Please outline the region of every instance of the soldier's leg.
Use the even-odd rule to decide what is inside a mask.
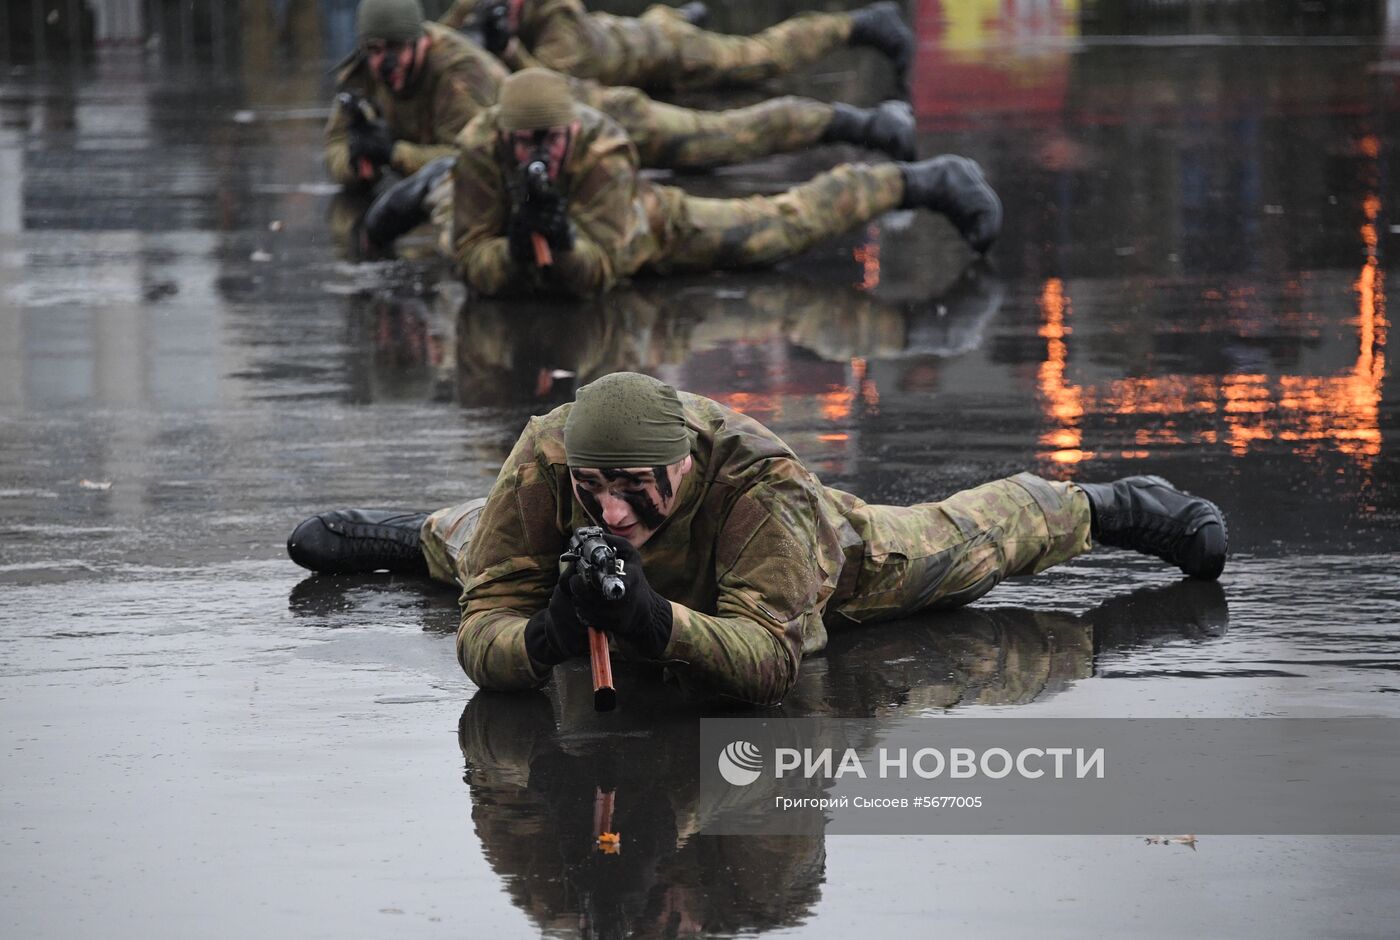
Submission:
[[[844,164],[776,197],[755,196],[743,199],[716,199],[686,197],[679,201],[679,217],[672,220],[666,231],[660,256],[651,265],[658,270],[695,270],[764,266],[799,254],[824,239],[849,230],[901,205],[905,184],[898,164]]]
[[[957,493],[940,502],[905,507],[865,506],[853,521],[866,539],[866,556],[852,597],[840,605],[837,612],[856,621],[886,619],[933,607],[950,607],[972,602],[1007,577],[1037,573],[1089,550],[1091,515],[1089,500],[1079,487],[1024,473]]]
[[[478,498],[431,513],[384,510],[336,510],[311,516],[298,525],[287,541],[288,553],[294,562],[317,573],[340,574],[380,571],[428,577],[450,584],[458,584],[459,564],[480,517],[486,498]]]
[[[816,61],[833,50],[847,44],[851,37],[853,19],[851,14],[805,13],[791,18],[752,36],[728,35],[706,31],[693,26],[669,7],[652,6],[640,18],[659,29],[675,48],[668,68],[671,87],[693,89],[735,84],[753,84],[787,73],[805,64]],[[665,83],[662,75],[651,79],[658,84]]]
[[[452,238],[454,179],[452,173],[446,173],[430,189],[424,201],[435,236],[437,252],[444,257],[450,259],[453,253]]]
[[[655,101],[637,89],[616,87],[602,89],[597,107],[620,123],[638,148],[642,166],[678,169],[703,169],[743,162],[772,154],[792,152],[821,142],[836,110],[830,104],[793,96],[771,99],[749,107],[720,111],[698,111]]]
[[[474,498],[463,503],[433,512],[423,521],[420,531],[421,550],[427,562],[429,575],[436,580],[459,584],[459,565],[477,525],[486,500],[482,498]]]

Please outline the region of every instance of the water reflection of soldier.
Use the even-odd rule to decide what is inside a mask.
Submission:
[[[351,299],[348,325],[354,334],[350,338],[351,349],[364,349],[362,340],[370,339],[372,355],[357,356],[351,374],[355,381],[354,399],[368,401],[450,399],[453,361],[449,342],[452,326],[451,311],[438,296],[423,296],[404,293],[377,293],[371,296]]]
[[[1091,539],[1156,555],[1199,579],[1218,578],[1227,556],[1224,518],[1214,503],[1182,493],[1157,477],[1137,476],[1106,484],[1055,482],[1024,473],[913,507],[878,506],[821,484],[781,439],[756,421],[702,396],[686,394],[638,373],[614,373],[579,389],[575,400],[529,422],[488,496],[428,515],[345,510],[312,516],[295,529],[287,545],[294,561],[317,571],[395,570],[428,574],[463,586],[458,656],[465,671],[482,689],[521,690],[545,685],[555,664],[587,655],[586,623],[608,632],[626,658],[663,663],[685,682],[748,702],[780,702],[798,679],[802,657],[826,647],[828,623],[885,621],[926,609],[962,606],[982,596],[1006,577],[1037,573],[1089,550]],[[583,526],[601,526],[625,568],[626,592],[613,603],[559,561],[572,532]]]
[[[699,747],[699,725],[694,711],[679,713],[658,683],[643,681],[636,699],[605,730],[591,723],[591,693],[581,687],[579,699],[478,693],[466,706],[459,728],[475,827],[490,865],[502,878],[512,901],[542,930],[566,930],[597,937],[662,936],[777,928],[799,922],[818,898],[826,859],[819,819],[805,835],[714,836],[703,833],[705,816],[694,766]],[[594,809],[599,792],[612,795],[612,830],[621,835],[621,851],[608,855],[597,850]]]
[[[722,35],[700,29],[697,23],[705,19],[705,4],[692,2],[680,8],[652,5],[638,18],[588,12],[580,0],[457,0],[443,21],[461,26],[471,21],[482,34],[485,45],[516,69],[541,66],[612,85],[628,85],[652,90],[693,89],[762,82],[818,60],[841,46],[874,48],[892,60],[901,86],[905,86],[914,51],[914,35],[901,18],[897,2],[874,3],[852,13],[810,13],[798,15],[753,36]]]
[[[502,85],[500,104],[481,113],[461,132],[455,167],[438,161],[386,191],[366,213],[366,232],[376,244],[386,245],[424,219],[430,206],[444,236],[443,247],[469,285],[484,295],[537,292],[582,296],[601,293],[634,274],[762,267],[799,254],[817,243],[897,208],[925,208],[945,215],[975,251],[984,253],[999,233],[1003,209],[976,162],[955,155],[913,163],[844,164],[778,196],[725,199],[694,198],[680,188],[658,185],[640,176],[637,152],[620,125],[595,109],[575,103],[561,75],[532,69],[511,75]]]
[[[457,320],[457,385],[459,402],[470,406],[559,403],[571,400],[576,387],[592,377],[615,371],[644,371],[653,369],[658,356],[684,342],[670,334],[684,327],[685,317],[673,308],[658,306],[628,290],[589,302],[565,306],[555,304],[532,310],[528,303],[481,300],[464,302]]]
[[[712,835],[705,829],[724,806],[707,802],[694,768],[700,749],[699,719],[715,711],[682,705],[654,677],[628,675],[629,699],[602,720],[592,710],[587,673],[566,669],[550,696],[480,692],[468,703],[458,727],[475,827],[488,861],[516,905],[541,929],[575,930],[586,936],[663,936],[756,931],[796,925],[811,914],[825,877],[826,846],[819,822],[802,835]],[[1044,700],[1092,674],[1100,624],[1138,623],[1138,640],[1156,642],[1217,632],[1227,617],[1222,591],[1216,583],[1182,582],[1137,591],[1078,616],[1062,612],[974,608],[834,633],[829,647],[799,679],[781,709],[763,713],[772,722],[798,717],[874,718],[865,740],[813,741],[812,746],[871,747],[883,721],[922,711],[1018,705]],[[613,826],[622,839],[618,855],[602,855],[596,848],[592,806],[599,789],[614,794]]]
[[[561,403],[570,400],[577,386],[618,370],[653,373],[664,365],[681,363],[721,343],[781,339],[831,362],[926,355],[952,356],[972,348],[1001,303],[1005,285],[975,262],[939,295],[914,301],[892,301],[852,288],[832,288],[802,280],[725,282],[723,293],[703,282],[677,296],[674,290],[643,282],[578,305],[475,299],[462,304],[457,321],[457,377],[459,401],[468,406]]]
[[[419,0],[362,0],[356,16],[360,47],[337,75],[339,90],[360,97],[333,108],[326,130],[325,163],[332,178],[345,185],[376,182],[386,167],[408,176],[437,158],[454,155],[452,142],[469,120],[495,103],[508,70],[500,61],[466,37],[447,27],[424,21]],[[888,102],[878,108],[864,109],[791,96],[769,100],[749,107],[718,112],[698,111],[656,102],[635,88],[607,87],[588,80],[571,79],[568,86],[576,99],[616,119],[636,146],[642,166],[694,170],[740,162],[772,154],[796,151],[825,142],[845,142],[882,150],[899,159],[913,158],[915,129],[911,109],[903,102]]]
[[[892,300],[865,291],[829,287],[805,281],[756,282],[739,296],[686,296],[686,308],[696,314],[694,329],[689,333],[687,355],[713,344],[733,339],[761,340],[778,337],[827,361],[842,362],[851,358],[888,359],[926,355],[953,356],[976,348],[989,320],[999,311],[1005,290],[1003,282],[988,273],[985,263],[976,260],[935,296],[910,300]]]

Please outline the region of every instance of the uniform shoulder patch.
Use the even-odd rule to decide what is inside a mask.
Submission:
[[[534,473],[535,478],[516,487],[515,494],[522,527],[531,555],[540,555],[560,551],[561,538],[556,521],[559,513],[556,498],[547,482]]]
[[[727,571],[732,568],[746,546],[770,515],[769,510],[748,493],[741,495],[729,511],[718,537],[716,549],[716,559],[720,572]]]

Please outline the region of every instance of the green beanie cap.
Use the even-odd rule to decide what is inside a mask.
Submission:
[[[578,389],[563,430],[568,464],[573,467],[594,468],[665,467],[681,460],[691,452],[691,436],[685,424],[684,411],[675,388],[649,376],[627,371],[604,376]]]
[[[567,125],[574,121],[574,101],[566,77],[560,73],[540,68],[527,68],[509,75],[502,84],[498,99],[500,128],[505,131],[536,130]]]
[[[423,33],[424,14],[420,0],[361,0],[356,15],[357,34],[360,41],[375,39],[394,41],[410,41],[418,39]]]

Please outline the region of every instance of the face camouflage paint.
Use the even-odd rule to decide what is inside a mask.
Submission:
[[[575,492],[586,513],[593,522],[601,524],[602,516],[602,511],[600,503],[594,495],[581,487],[575,486]]]
[[[581,505],[594,521],[606,525],[599,495],[589,491],[589,487],[598,485],[596,473],[609,483],[621,483],[636,489],[608,489],[610,495],[625,502],[639,525],[650,532],[659,528],[667,517],[648,489],[654,485],[664,507],[674,493],[665,466],[651,469],[652,477],[620,468],[600,468],[595,471],[582,472],[571,469],[571,476],[576,483],[575,490]]]
[[[663,466],[657,466],[652,468],[652,472],[655,479],[658,492],[663,501],[668,501],[672,498],[673,492],[667,467]]]
[[[633,492],[622,492],[622,497],[637,516],[642,525],[648,529],[654,531],[665,521],[665,517],[645,490]]]

